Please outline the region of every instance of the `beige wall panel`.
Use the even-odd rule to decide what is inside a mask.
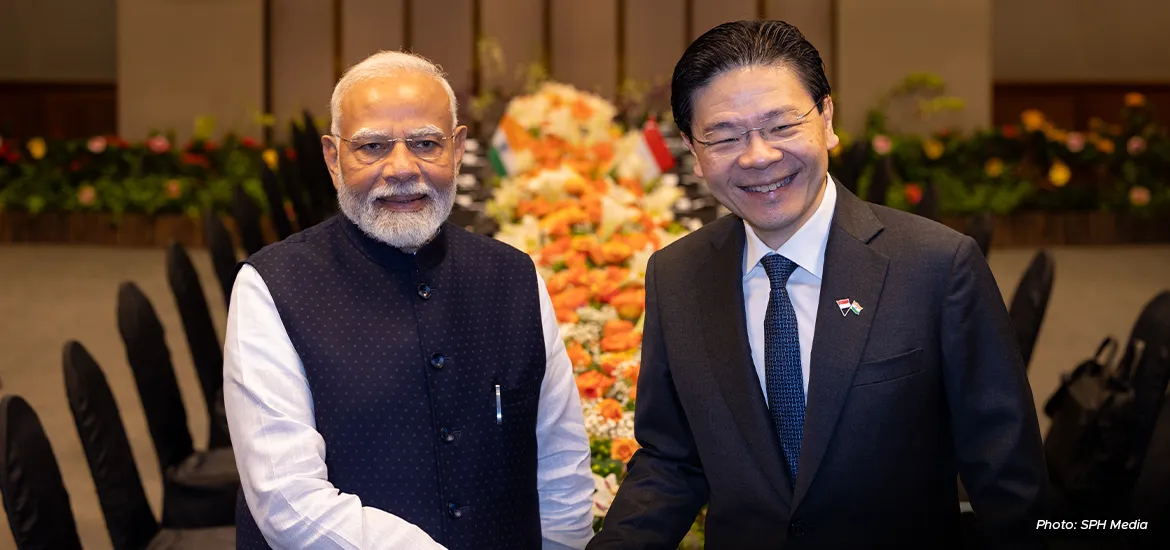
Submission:
[[[27,81],[61,81],[114,82],[116,77],[116,57],[115,0],[57,0],[52,2],[21,0],[0,0],[0,69],[0,80]]]
[[[202,115],[215,116],[219,133],[231,130],[248,136],[261,137],[255,116],[262,108],[262,43],[263,13],[261,0],[119,0],[117,4],[117,59],[119,132],[129,139],[142,139],[150,129],[174,129],[181,140],[191,136],[195,117]]]
[[[475,48],[473,34],[473,0],[413,0],[411,11],[411,44],[413,51],[441,65],[458,97],[463,101],[473,90],[473,56]]]
[[[884,0],[878,3],[867,0],[838,0],[837,75],[834,85],[838,106],[837,125],[851,132],[862,130],[865,114],[883,94],[914,71],[938,74],[948,86],[948,93],[966,99],[966,107],[962,112],[940,115],[925,123],[915,123],[907,116],[891,117],[896,128],[920,130],[948,127],[959,129],[988,126],[991,120],[991,0]],[[909,115],[910,109],[895,114]]]
[[[329,103],[335,79],[333,12],[332,2],[317,0],[272,0],[271,40],[272,70],[272,109],[277,121],[276,134],[278,141],[288,136],[289,121],[294,118],[300,119],[306,109],[317,119],[329,120]],[[324,126],[319,131],[328,131]]]
[[[766,18],[782,20],[798,27],[807,40],[819,51],[828,71],[831,85],[834,84],[833,63],[834,46],[833,33],[833,15],[832,2],[827,0],[767,0],[766,9]]]
[[[404,0],[344,0],[342,11],[343,28],[342,39],[342,54],[344,66],[348,67],[381,50],[402,50],[405,45]]]
[[[688,44],[685,27],[685,0],[626,0],[625,51],[627,76],[632,79],[653,84],[660,83],[668,85],[675,65]]]
[[[486,64],[481,74],[483,86],[489,89],[498,87],[507,93],[519,91],[522,87],[525,73],[530,64],[542,62],[545,54],[543,40],[544,0],[481,0],[482,35],[493,40],[499,45],[503,55],[504,66],[502,70],[490,70]]]
[[[550,0],[552,7],[552,71],[554,78],[586,90],[599,93],[610,98],[614,98],[617,88],[617,56],[616,41],[617,27],[616,0],[598,0],[586,2],[575,0]]]
[[[758,19],[758,0],[693,0],[693,20],[692,39],[696,38],[717,25],[730,21]]]

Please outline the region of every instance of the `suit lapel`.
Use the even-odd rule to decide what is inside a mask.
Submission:
[[[810,363],[810,376],[798,478],[795,484],[792,507],[796,508],[807,493],[825,454],[844,404],[865,346],[882,290],[889,260],[866,245],[883,227],[866,204],[839,185],[837,204],[826,247],[820,298]],[[837,303],[838,299],[850,299],[862,307],[860,314],[848,311],[843,315]]]
[[[742,266],[745,237],[742,221],[734,216],[728,216],[720,222],[725,225],[713,234],[711,241],[713,248],[699,271],[701,293],[698,298],[701,308],[697,314],[703,316],[704,336],[710,364],[725,401],[757,463],[786,504],[790,499],[792,492],[770,416],[752,360],[746,325],[742,281]]]

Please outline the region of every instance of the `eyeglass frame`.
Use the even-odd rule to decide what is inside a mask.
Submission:
[[[453,140],[458,134],[459,129],[458,127],[453,130],[451,135],[427,135],[413,138],[407,137],[396,138],[374,139],[361,145],[376,143],[389,144],[390,148],[382,159],[378,160],[383,160],[393,152],[394,146],[397,142],[401,142],[409,148],[410,144],[419,141],[433,140],[444,141]],[[345,138],[337,134],[329,134],[332,136],[344,142],[350,146],[350,153],[355,154],[352,147],[356,140]],[[410,153],[415,157],[428,162],[435,162],[424,159],[416,154]],[[377,162],[363,163],[370,166]],[[441,156],[434,160],[439,160]]]
[[[745,145],[751,142],[749,134],[757,131],[764,142],[769,144],[776,143],[768,140],[763,134],[762,130],[767,128],[771,125],[766,125],[760,127],[750,128],[738,134],[734,139],[741,137],[748,136],[748,140]],[[806,122],[806,118],[816,109],[822,105],[823,99],[816,101],[812,107],[802,115],[794,119],[792,124],[788,124],[785,126],[795,126]],[[727,140],[711,141],[704,141],[692,136],[689,139],[694,142],[702,145],[706,148]],[[708,132],[704,137],[709,134],[714,132]]]

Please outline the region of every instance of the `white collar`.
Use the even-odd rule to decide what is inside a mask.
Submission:
[[[827,175],[824,194],[813,215],[778,249],[774,250],[768,247],[756,234],[753,228],[744,220],[746,242],[743,267],[743,276],[746,281],[749,274],[759,263],[762,258],[770,253],[777,253],[787,258],[819,279],[822,275],[826,246],[837,197],[836,187],[832,177]]]

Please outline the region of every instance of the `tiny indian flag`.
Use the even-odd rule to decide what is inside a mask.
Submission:
[[[862,307],[858,302],[854,301],[851,306],[851,310],[855,315],[859,315],[863,308]]]

